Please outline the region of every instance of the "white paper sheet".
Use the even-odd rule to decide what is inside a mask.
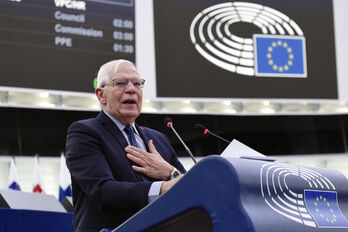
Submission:
[[[226,148],[221,154],[222,157],[227,158],[231,157],[235,158],[248,157],[261,157],[259,158],[266,157],[266,156],[258,152],[244,144],[235,139],[226,147]]]

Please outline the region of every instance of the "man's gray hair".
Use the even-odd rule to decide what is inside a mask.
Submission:
[[[129,63],[135,67],[135,65],[130,61],[122,59],[118,59],[120,60],[114,60],[104,64],[100,68],[97,75],[97,87],[100,88],[105,87],[103,86],[107,85],[110,80],[110,74],[113,73],[117,72],[118,66],[122,63]]]

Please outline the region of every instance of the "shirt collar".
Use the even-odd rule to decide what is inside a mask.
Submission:
[[[103,111],[115,124],[119,129],[121,131],[123,131],[126,126],[127,125],[125,125],[115,117],[111,115],[105,111],[103,109]],[[135,126],[135,122],[132,122],[130,125],[132,126],[135,132],[135,133],[139,135],[139,134],[136,127]]]

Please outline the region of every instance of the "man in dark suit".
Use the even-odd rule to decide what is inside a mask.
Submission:
[[[145,81],[141,79],[133,63],[125,60],[118,60],[105,63],[98,72],[98,85],[96,92],[102,110],[96,118],[78,121],[72,124],[68,130],[66,147],[67,157],[67,165],[71,173],[74,209],[73,231],[98,231],[104,228],[115,228],[150,202],[170,189],[181,177],[180,173],[184,173],[185,169],[179,161],[167,137],[159,132],[136,124],[135,120],[140,114],[142,102],[142,88]]]

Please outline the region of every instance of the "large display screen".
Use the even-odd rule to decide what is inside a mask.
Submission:
[[[157,97],[219,98],[256,98],[297,99],[338,99],[333,11],[333,0],[259,0],[237,1],[211,0],[154,0],[155,44]]]
[[[123,58],[135,62],[135,4],[133,0],[0,0],[0,61],[1,71],[0,86],[26,88],[70,91],[79,92],[94,92],[94,80],[99,67],[108,60]]]

